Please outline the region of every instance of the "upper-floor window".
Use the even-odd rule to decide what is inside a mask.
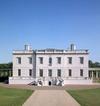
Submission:
[[[39,76],[42,77],[43,77],[43,69],[40,69],[39,72]]]
[[[49,66],[53,65],[52,64],[52,59],[53,58],[49,57]]]
[[[29,64],[32,64],[32,57],[29,57]]]
[[[69,69],[69,76],[72,76],[72,71],[73,70]]]
[[[32,76],[32,69],[29,69],[29,76]]]
[[[61,69],[58,69],[57,72],[57,76],[60,77],[61,77]]]
[[[39,57],[40,64],[43,64],[43,57]]]
[[[72,57],[68,57],[68,63],[71,64],[72,64]]]
[[[18,69],[18,76],[21,76],[21,69]]]
[[[84,57],[80,57],[80,63],[83,64],[84,64]]]
[[[50,68],[48,71],[48,76],[51,77],[52,75],[52,70]]]
[[[61,57],[57,57],[57,63],[60,64],[61,64]]]
[[[83,69],[80,69],[80,76],[83,76]]]
[[[17,60],[18,64],[21,64],[21,57],[17,57]]]

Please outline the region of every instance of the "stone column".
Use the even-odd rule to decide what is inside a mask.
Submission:
[[[96,78],[98,78],[98,71],[96,71]]]
[[[92,71],[89,71],[89,77],[92,78]]]
[[[94,77],[93,74],[93,70],[92,73],[92,79]]]

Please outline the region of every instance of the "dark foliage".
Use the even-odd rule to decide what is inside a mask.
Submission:
[[[89,67],[95,68],[95,67],[99,68],[100,67],[100,63],[98,62],[92,62],[90,59],[89,61]]]
[[[0,64],[0,69],[12,69],[12,64],[13,66],[12,62],[8,62],[10,63],[6,63]]]

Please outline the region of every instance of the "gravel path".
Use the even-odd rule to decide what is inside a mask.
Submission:
[[[80,106],[79,103],[76,102],[66,91],[62,90],[36,90],[31,96],[23,105],[24,106]]]

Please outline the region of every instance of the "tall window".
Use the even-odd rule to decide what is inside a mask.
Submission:
[[[80,76],[83,76],[83,69],[80,69]]]
[[[84,57],[80,57],[80,63],[83,64],[84,64]]]
[[[72,57],[68,57],[68,63],[71,64],[72,64]]]
[[[72,71],[73,70],[69,69],[69,76],[72,76]]]
[[[57,72],[57,76],[60,77],[61,77],[61,69],[58,69]]]
[[[29,64],[32,64],[32,57],[29,57]]]
[[[53,58],[49,57],[49,66],[53,65],[52,64],[52,59]]]
[[[50,68],[48,71],[48,76],[51,77],[52,75],[52,70]]]
[[[21,69],[18,69],[18,76],[21,76]]]
[[[32,69],[29,69],[29,76],[32,76]]]
[[[40,77],[43,77],[43,69],[40,69],[39,72]]]
[[[43,64],[43,57],[39,57],[40,64]]]
[[[61,64],[61,57],[57,57],[57,63],[60,64]]]
[[[17,57],[18,64],[21,64],[21,57]]]

